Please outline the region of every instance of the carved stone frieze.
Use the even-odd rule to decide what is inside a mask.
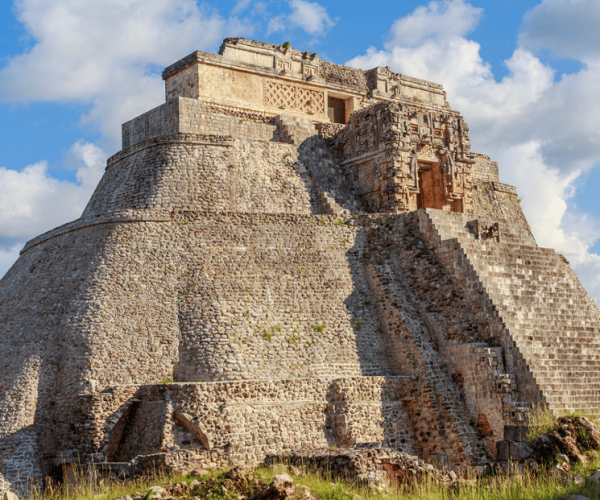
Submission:
[[[467,223],[467,226],[477,239],[482,240],[487,240],[491,241],[500,242],[500,226],[498,221],[493,223],[489,222],[481,222],[477,219]]]

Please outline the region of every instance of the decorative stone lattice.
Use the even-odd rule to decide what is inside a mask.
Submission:
[[[291,109],[310,114],[324,113],[324,93],[310,89],[298,86],[279,83],[271,80],[266,80],[264,88],[264,105],[284,109]]]

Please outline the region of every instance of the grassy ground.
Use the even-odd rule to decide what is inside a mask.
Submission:
[[[241,495],[247,496],[270,483],[275,474],[286,472],[294,479],[294,483],[308,487],[312,493],[322,500],[515,500],[557,500],[564,495],[581,495],[593,500],[600,500],[600,486],[588,481],[584,485],[571,484],[557,473],[544,469],[536,471],[529,469],[520,474],[491,476],[469,481],[459,487],[450,487],[437,484],[427,477],[409,487],[405,485],[397,488],[390,488],[384,491],[373,491],[362,483],[334,481],[325,474],[306,470],[298,471],[282,465],[259,466],[253,471],[251,481],[237,489],[231,487],[224,476],[226,470],[210,471],[199,477],[161,474],[151,477],[139,477],[126,482],[89,476],[80,471],[71,483],[47,488],[43,495],[40,491],[34,495],[34,500],[114,500],[125,495],[135,496],[149,491],[151,486],[185,482],[189,484],[198,479],[202,484],[196,495],[213,500],[238,500]],[[532,431],[527,438],[532,442],[541,434],[550,432],[558,427],[557,419],[542,408],[535,408],[529,415],[528,426]],[[588,459],[587,464],[575,464],[569,472],[573,476],[580,475],[585,478],[600,469],[600,450],[586,452]],[[594,423],[598,424],[597,419],[588,416]],[[567,416],[586,416],[581,413]]]
[[[259,467],[253,473],[253,477],[258,480],[259,487],[269,483],[274,475],[283,472],[290,474],[296,484],[307,486],[319,499],[344,500],[384,500],[389,499],[428,500],[553,500],[567,494],[584,496],[594,500],[600,500],[600,487],[588,482],[585,486],[572,485],[548,472],[526,471],[519,476],[493,476],[481,479],[468,485],[462,485],[458,488],[438,485],[426,479],[409,487],[392,488],[382,492],[373,491],[364,485],[350,482],[333,481],[321,474],[305,471],[300,475],[294,475],[285,465]],[[163,485],[169,481],[175,483],[183,481],[190,483],[195,480],[199,480],[203,483],[201,497],[213,500],[224,500],[235,499],[247,492],[233,490],[223,491],[224,470],[207,472],[204,476],[199,477],[159,474],[153,477],[139,478],[124,482],[105,479],[89,480],[82,473],[73,484],[48,489],[44,495],[36,495],[37,499],[52,500],[114,500],[125,495],[134,496],[135,492],[148,492],[151,486]],[[600,454],[595,453],[588,464],[574,469],[574,473],[588,474],[600,469]]]
[[[546,408],[542,406],[534,406],[532,410],[528,413],[527,418],[528,433],[527,438],[528,443],[531,444],[542,434],[547,434],[559,428],[559,424],[557,418]],[[600,427],[600,421],[597,416],[582,412],[571,412],[573,413],[564,414],[563,416],[572,418],[585,417],[597,426]]]

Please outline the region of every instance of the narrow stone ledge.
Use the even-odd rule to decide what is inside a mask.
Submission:
[[[145,213],[137,214],[133,212],[126,211],[126,212],[107,214],[92,218],[76,220],[53,229],[27,242],[24,247],[20,252],[21,255],[28,250],[33,247],[48,240],[64,234],[85,228],[103,224],[135,222],[169,222],[173,220],[171,214],[153,214]]]
[[[200,145],[230,148],[234,146],[234,138],[230,136],[223,136],[203,134],[192,134],[179,133],[175,134],[166,134],[148,139],[140,142],[115,154],[107,160],[106,171],[114,164],[134,154],[149,148],[162,145],[171,144]]]

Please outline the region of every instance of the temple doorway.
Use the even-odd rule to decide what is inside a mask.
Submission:
[[[435,201],[435,193],[432,167],[427,167],[419,166],[418,170],[419,186],[419,191],[417,195],[417,208],[437,208]]]
[[[327,105],[328,117],[332,123],[336,123],[345,124],[345,100],[333,97],[328,97],[327,101]]]

